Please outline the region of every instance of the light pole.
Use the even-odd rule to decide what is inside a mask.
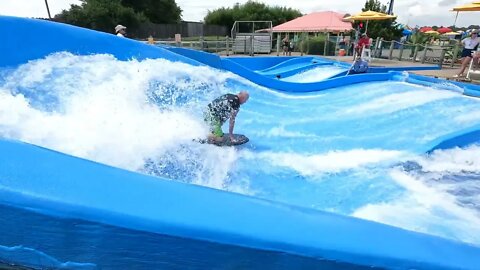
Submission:
[[[390,0],[388,12],[389,15],[392,15],[393,13],[394,0]]]
[[[51,16],[49,8],[48,2],[49,1],[45,0],[45,4],[47,9],[49,19],[51,20]]]

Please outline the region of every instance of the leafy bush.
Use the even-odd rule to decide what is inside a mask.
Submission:
[[[325,42],[327,42],[326,37],[326,35],[319,35],[321,36],[313,37],[309,37],[308,41],[306,44],[306,48],[303,49],[308,49],[307,54],[318,55],[324,55],[325,51]],[[335,55],[335,44],[334,42],[330,42],[327,44],[327,48],[326,55]]]
[[[308,51],[307,53],[309,54],[316,55],[323,55],[324,53],[325,40],[325,36],[320,36],[316,37],[310,38],[309,37],[307,45]]]

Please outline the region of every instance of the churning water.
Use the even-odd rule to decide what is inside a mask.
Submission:
[[[0,136],[35,144],[87,159],[133,171],[317,209],[355,216],[413,230],[480,245],[480,146],[425,153],[442,137],[480,124],[480,100],[464,97],[460,93],[399,82],[374,82],[346,86],[315,93],[303,94],[278,93],[252,84],[232,74],[203,66],[199,67],[165,60],[119,61],[108,55],[76,56],[65,52],[0,72]],[[247,89],[251,99],[240,110],[235,131],[251,138],[248,144],[236,148],[197,144],[192,139],[205,137],[209,130],[203,121],[202,109],[218,95]]]

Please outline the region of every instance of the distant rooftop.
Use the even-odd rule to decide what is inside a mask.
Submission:
[[[331,11],[325,11],[321,12],[317,12],[311,13],[295,19],[273,27],[273,32],[346,32],[352,30],[352,26],[350,22],[343,21],[345,14],[335,12]]]

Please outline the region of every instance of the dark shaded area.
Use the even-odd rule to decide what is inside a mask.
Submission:
[[[325,270],[342,269],[360,270],[365,269],[379,269],[371,267],[361,266],[293,255],[280,252],[266,251],[169,236],[132,230],[79,220],[55,218],[21,209],[0,205],[0,245],[9,247],[21,245],[25,247],[32,248],[53,257],[60,262],[69,262],[96,264],[99,269],[247,269],[321,269]],[[0,258],[6,267],[16,262],[7,262],[8,258]],[[8,269],[29,269],[27,268],[4,268]]]

